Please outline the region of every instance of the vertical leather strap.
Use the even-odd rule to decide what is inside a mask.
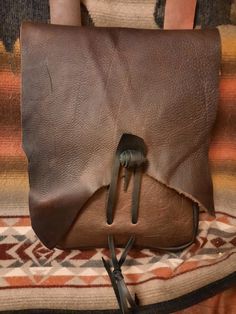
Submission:
[[[121,268],[129,252],[135,241],[135,237],[131,236],[125,247],[125,248],[119,260],[118,260],[116,256],[114,240],[112,235],[108,235],[108,243],[110,251],[111,257],[111,262],[102,258],[103,263],[106,270],[110,278],[117,300],[122,314],[127,314],[131,313],[129,309],[128,305],[130,305],[132,309],[132,314],[134,309],[137,309],[138,305],[137,302],[138,300],[136,294],[134,300],[131,295],[125,283]],[[113,267],[113,271],[111,270],[111,266]]]
[[[192,29],[194,25],[194,22],[196,6],[197,0],[166,0],[165,10],[164,23],[164,29]]]
[[[51,0],[49,1],[50,7],[50,14],[51,24],[69,25],[80,26],[81,24],[80,0]]]
[[[112,225],[113,219],[113,210],[115,207],[116,202],[117,186],[120,168],[122,165],[125,169],[125,175],[124,190],[126,191],[130,180],[130,176],[134,173],[134,186],[132,196],[132,223],[137,223],[138,218],[139,196],[140,196],[141,182],[143,169],[147,162],[146,157],[146,153],[147,153],[145,144],[143,140],[137,136],[130,134],[123,134],[120,140],[116,150],[112,172],[110,185],[108,193],[107,204],[106,208],[107,216],[107,223]]]

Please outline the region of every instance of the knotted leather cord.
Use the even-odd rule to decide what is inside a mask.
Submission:
[[[138,217],[138,212],[140,193],[141,186],[142,170],[142,166],[146,161],[146,159],[141,151],[137,150],[127,150],[123,152],[122,152],[119,159],[120,159],[120,164],[125,167],[125,182],[124,187],[125,191],[127,190],[130,178],[129,173],[131,172],[127,169],[133,168],[134,179],[134,183],[132,197],[132,205],[131,209],[132,217],[132,222],[133,224],[137,223]]]
[[[118,260],[116,256],[115,249],[114,240],[112,235],[108,235],[108,241],[109,249],[111,253],[111,260],[113,271],[111,269],[110,261],[108,261],[103,258],[102,259],[104,266],[110,278],[116,297],[120,308],[123,314],[130,313],[129,309],[128,304],[130,305],[132,309],[137,309],[138,305],[132,297],[124,281],[124,278],[122,274],[121,267],[126,259],[127,255],[133,244],[135,240],[135,236],[131,236],[125,247],[123,252],[119,260]]]
[[[141,183],[142,173],[142,169],[138,168],[139,169],[135,169],[134,174],[134,184],[132,196],[132,210],[131,208],[132,214],[132,223],[135,224],[137,223],[138,217],[139,200],[140,196]]]
[[[145,145],[142,139],[136,136],[129,134],[123,134],[118,145],[116,152],[112,174],[111,182],[108,195],[107,208],[107,223],[112,224],[113,220],[113,211],[116,201],[116,193],[120,167],[121,166],[125,167],[124,186],[124,190],[127,191],[127,190],[132,173],[134,174],[132,198],[132,205],[131,209],[132,217],[132,223],[137,223],[142,174],[143,170],[143,166],[146,162],[146,150]],[[124,262],[127,255],[135,240],[134,235],[130,238],[124,250],[122,255],[118,261],[116,257],[115,248],[113,237],[110,234],[108,238],[108,243],[111,254],[112,264],[114,269],[112,272],[110,262],[102,258],[104,266],[110,278],[119,306],[123,314],[129,313],[128,303],[134,309],[138,307],[138,305],[132,297],[126,285],[121,271],[121,267]],[[178,251],[183,249],[194,243],[198,228],[198,222],[199,208],[197,204],[193,202],[193,218],[194,232],[192,240],[188,243],[177,247],[160,247],[159,250]]]
[[[143,140],[135,135],[127,134],[123,134],[117,148],[113,167],[107,202],[107,223],[112,225],[113,219],[113,208],[115,207],[116,199],[116,193],[119,174],[121,165],[125,168],[124,186],[124,190],[126,192],[133,172],[134,178],[131,212],[132,223],[137,223],[138,217],[139,198],[140,196],[141,182],[143,166],[146,161],[146,148]],[[113,238],[110,234],[108,238],[108,243],[111,254],[111,260],[113,268],[114,268],[112,272],[110,262],[102,258],[104,266],[110,278],[118,303],[123,314],[129,313],[128,303],[133,309],[137,308],[137,304],[131,295],[124,281],[124,278],[121,271],[121,267],[125,260],[127,255],[135,240],[134,236],[131,236],[118,262],[115,251],[115,247]]]
[[[116,198],[117,184],[119,174],[120,166],[119,156],[117,155],[116,155],[114,164],[112,172],[112,177],[109,189],[107,204],[107,222],[108,224],[112,224],[113,220],[113,209],[115,205]]]
[[[119,174],[120,170],[120,166],[125,167],[125,175],[124,190],[127,190],[130,178],[133,171],[134,177],[134,186],[132,196],[132,202],[131,211],[132,223],[137,223],[138,217],[139,198],[140,194],[142,173],[143,167],[146,161],[146,148],[143,140],[135,135],[128,134],[124,134],[121,138],[117,148],[113,167],[112,172],[111,181],[109,189],[107,204],[107,223],[112,225],[113,219],[113,208],[115,207],[116,199],[116,193]]]

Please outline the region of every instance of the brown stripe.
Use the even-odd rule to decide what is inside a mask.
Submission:
[[[233,58],[232,60],[225,60],[223,61],[221,66],[223,75],[226,76],[236,76],[236,62]]]
[[[0,174],[4,172],[4,173],[7,172],[12,174],[13,173],[21,174],[22,173],[27,173],[27,161],[22,157],[16,158],[9,156],[11,157],[6,156],[5,161],[4,158],[0,158]]]
[[[218,174],[227,176],[231,177],[235,179],[236,167],[236,161],[226,160],[210,160],[211,168],[211,170],[214,175],[218,175]]]

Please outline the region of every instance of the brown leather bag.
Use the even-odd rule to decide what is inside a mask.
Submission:
[[[127,311],[127,301],[132,306],[137,306],[124,284],[120,268],[131,245],[155,249],[179,250],[193,243],[197,232],[199,208],[214,213],[212,184],[208,162],[208,152],[210,135],[217,113],[220,54],[219,34],[217,30],[198,30],[166,31],[111,28],[92,28],[24,23],[21,32],[22,58],[22,110],[23,146],[29,162],[29,177],[30,185],[29,204],[33,229],[44,244],[50,248],[86,248],[107,246],[107,237],[112,255],[113,273],[108,262],[103,260],[111,280],[123,313]],[[116,259],[113,235],[117,246],[126,246],[120,261]]]

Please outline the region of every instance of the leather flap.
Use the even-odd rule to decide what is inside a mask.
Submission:
[[[99,188],[110,184],[113,159],[118,143],[123,133],[129,133],[142,137],[147,147],[147,157],[149,164],[146,174],[198,202],[203,208],[212,212],[214,208],[213,201],[212,184],[208,162],[209,137],[216,116],[218,97],[218,88],[220,57],[219,36],[217,30],[169,31],[105,28],[87,28],[25,23],[21,33],[22,57],[22,106],[23,146],[29,161],[30,193],[29,197],[32,225],[36,233],[44,244],[53,248],[69,229],[83,205]]]

